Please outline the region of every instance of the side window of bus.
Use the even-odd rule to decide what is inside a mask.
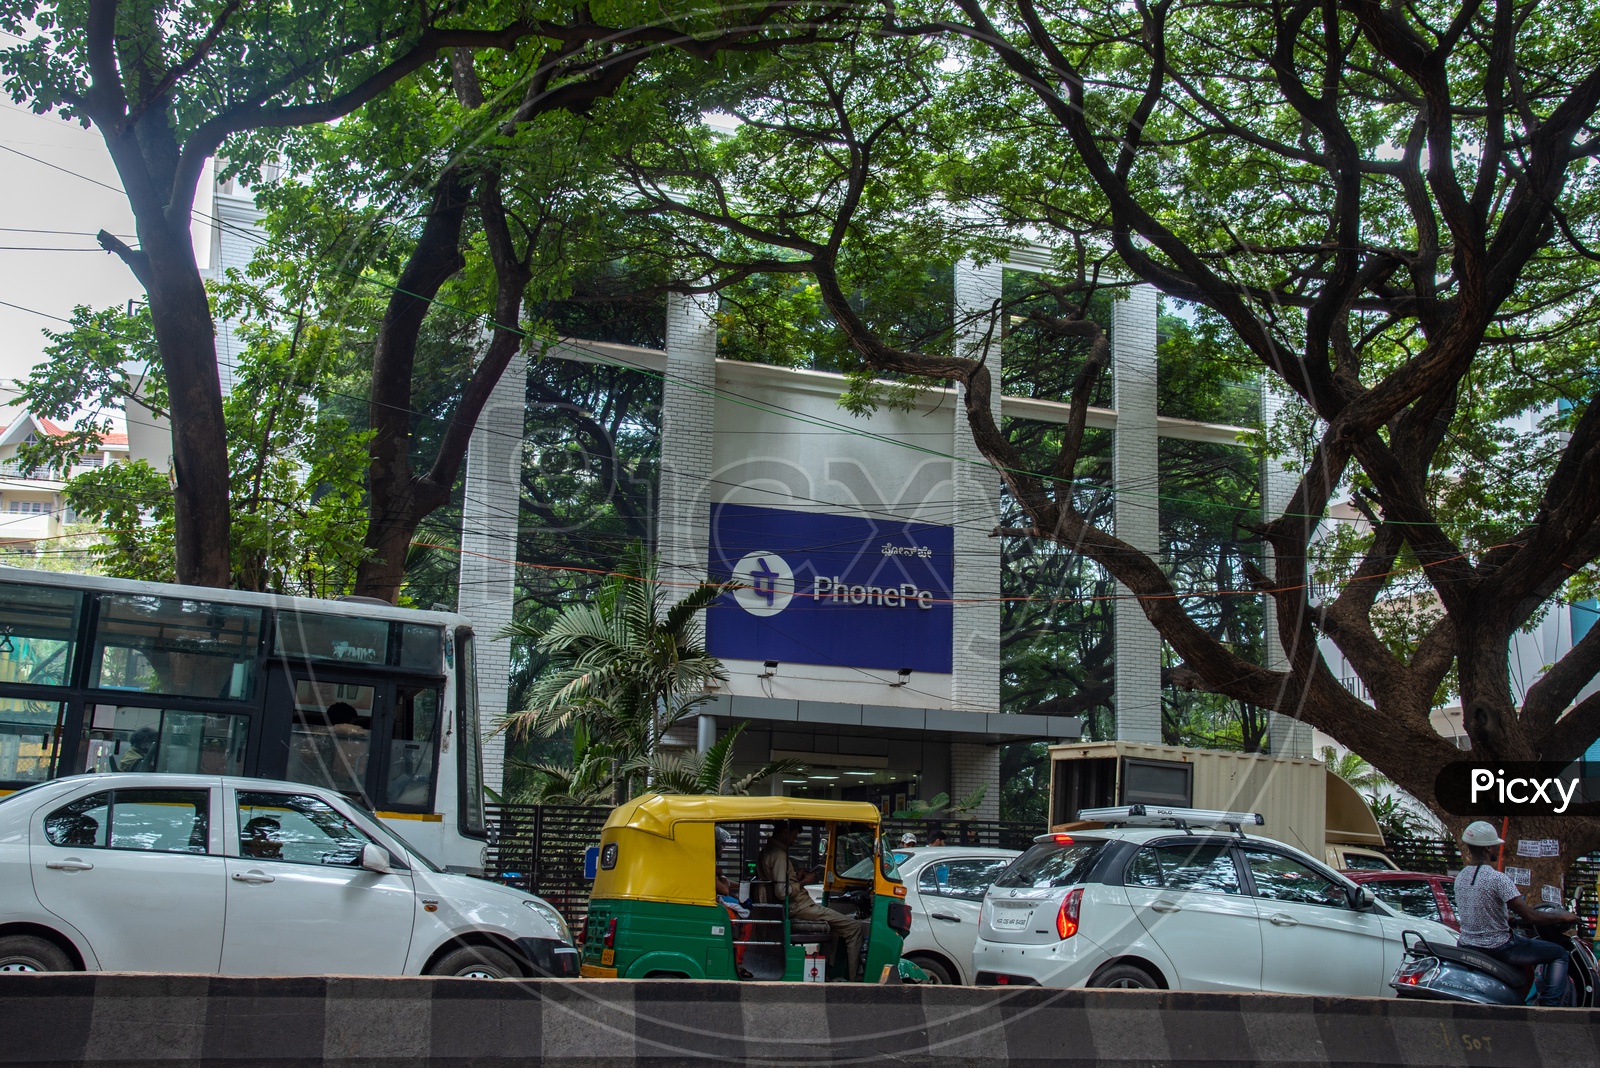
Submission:
[[[185,774],[242,775],[250,723],[246,715],[192,712],[101,703],[93,705],[81,750],[85,772],[150,771]]]
[[[373,686],[302,679],[296,681],[294,718],[291,730],[287,780],[323,787],[364,800],[371,741],[371,727],[377,692]]]
[[[429,806],[432,799],[440,713],[440,693],[436,687],[402,687],[397,693],[383,803],[387,807],[420,809]]]

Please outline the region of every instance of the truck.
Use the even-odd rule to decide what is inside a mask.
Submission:
[[[1123,741],[1051,745],[1049,824],[1052,832],[1080,827],[1079,810],[1138,804],[1262,813],[1265,823],[1250,833],[1279,840],[1323,860],[1336,870],[1396,868],[1380,850],[1385,843],[1377,823],[1360,794],[1319,760]]]

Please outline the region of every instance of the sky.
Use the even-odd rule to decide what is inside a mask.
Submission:
[[[134,225],[111,160],[98,133],[50,116],[36,116],[0,94],[0,303],[0,405],[4,407],[14,398],[14,379],[25,376],[39,360],[47,341],[40,329],[65,325],[36,312],[67,318],[75,305],[122,306],[143,292],[121,261],[97,248],[93,234],[102,228],[128,238]],[[10,418],[0,409],[0,423]]]

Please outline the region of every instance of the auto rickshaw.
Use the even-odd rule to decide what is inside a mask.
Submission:
[[[825,925],[792,920],[783,889],[758,879],[757,859],[777,820],[790,821],[802,834],[790,851],[799,869],[821,868],[821,885],[810,888],[827,908],[869,921],[859,976],[863,982],[900,982],[902,938],[910,930],[910,912],[890,847],[880,839],[880,812],[870,803],[774,797],[646,794],[614,809],[602,830],[598,864],[581,941],[581,975],[589,977],[773,980],[836,979],[850,975],[843,942],[831,938]],[[720,900],[715,887],[719,873],[739,889]],[[823,952],[806,955],[807,945],[819,945]]]

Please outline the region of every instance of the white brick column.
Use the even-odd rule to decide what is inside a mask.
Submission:
[[[1113,308],[1112,355],[1114,404],[1117,414],[1113,456],[1114,523],[1115,536],[1153,557],[1159,552],[1159,469],[1156,353],[1157,291],[1149,285],[1137,285]],[[1162,640],[1127,588],[1119,584],[1113,613],[1116,737],[1120,740],[1160,743],[1162,739],[1160,681]]]
[[[987,788],[981,803],[967,815],[977,820],[996,820],[1000,818],[1000,753],[998,747],[958,742],[950,744],[951,784],[949,794],[952,802],[959,802],[982,786]]]
[[[1268,751],[1278,757],[1311,757],[1313,745],[1313,732],[1310,725],[1277,713],[1270,713],[1268,729]],[[1262,459],[1261,484],[1263,518],[1269,521],[1278,517],[1288,505],[1299,480],[1275,458],[1268,456]],[[1281,645],[1274,598],[1263,594],[1265,665],[1273,670],[1287,671],[1290,665]],[[1263,375],[1261,392],[1262,426],[1270,429],[1290,400],[1270,375]],[[1272,554],[1268,547],[1264,563],[1267,575],[1274,574]]]
[[[525,356],[519,352],[507,367],[473,429],[467,458],[462,517],[462,547],[459,581],[458,611],[474,623],[481,725],[484,733],[484,784],[498,792],[504,784],[504,733],[492,733],[506,715],[511,667],[511,642],[498,636],[513,617],[515,598],[515,564],[518,549],[520,478],[523,449],[527,369]]]
[[[958,386],[955,411],[952,521],[954,525],[952,691],[955,709],[995,713],[1000,710],[1000,645],[1001,541],[988,535],[999,523],[1001,477],[976,448],[966,413],[965,390]],[[991,377],[990,408],[997,423],[1001,417],[1001,326],[988,314],[1001,295],[1002,269],[998,262],[981,266],[962,260],[954,271],[955,315],[959,325],[955,344],[960,355],[985,360]],[[997,777],[989,792],[998,793]]]
[[[715,297],[672,295],[668,297],[666,339],[667,367],[663,393],[657,551],[660,577],[669,583],[703,582],[707,574],[711,468],[715,424],[716,326],[713,314]]]

